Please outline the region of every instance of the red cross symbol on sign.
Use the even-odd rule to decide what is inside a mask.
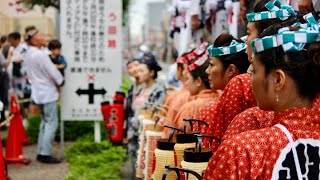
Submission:
[[[90,81],[95,81],[95,75],[92,75],[88,74],[88,81],[89,81],[92,80]]]
[[[115,21],[117,18],[116,14],[113,12],[112,11],[109,15],[109,20],[111,21]]]
[[[109,26],[108,29],[108,34],[112,35],[117,33],[117,29],[116,26]]]
[[[114,40],[109,40],[108,43],[108,47],[111,48],[116,48],[116,41]]]

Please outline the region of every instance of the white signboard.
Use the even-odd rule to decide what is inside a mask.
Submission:
[[[61,30],[62,52],[68,62],[68,66],[65,72],[65,84],[62,89],[61,96],[61,114],[62,120],[103,120],[100,110],[100,103],[105,99],[112,96],[121,86],[121,60],[122,40],[121,36],[122,30],[122,1],[116,0],[62,0],[61,3]]]

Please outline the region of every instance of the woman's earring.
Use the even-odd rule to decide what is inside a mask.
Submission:
[[[280,95],[276,94],[276,103],[279,104],[279,96]]]

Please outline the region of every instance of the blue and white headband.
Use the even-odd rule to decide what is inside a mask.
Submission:
[[[235,40],[232,40],[230,46],[215,47],[212,45],[207,48],[208,52],[209,52],[209,56],[221,56],[233,54],[240,52],[244,50],[246,50],[247,46],[245,43],[242,43]]]
[[[286,20],[292,16],[296,15],[295,14],[295,12],[291,6],[287,5],[282,5],[280,4],[282,3],[277,0],[276,0],[273,2],[269,1],[265,6],[269,11],[265,11],[256,13],[249,13],[246,15],[248,22],[254,22],[262,20],[275,19]]]
[[[269,49],[277,47],[282,46],[284,52],[290,52],[301,51],[304,47],[306,43],[313,43],[318,42],[320,41],[320,37],[319,24],[317,24],[314,18],[310,12],[309,14],[305,15],[304,18],[307,22],[307,27],[308,28],[302,28],[306,26],[305,25],[298,30],[296,31],[290,31],[289,27],[282,28],[278,30],[278,34],[261,38],[256,39],[251,41],[251,45],[254,52],[255,53],[261,52]]]

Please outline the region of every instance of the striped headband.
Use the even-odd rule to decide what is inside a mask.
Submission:
[[[221,56],[233,54],[240,52],[244,50],[246,50],[247,46],[245,43],[242,43],[235,40],[232,40],[230,46],[215,47],[212,45],[207,48],[208,51],[210,56]]]
[[[203,42],[201,45],[191,52],[185,55],[178,58],[176,62],[179,63],[185,64],[189,62],[190,60],[194,59],[198,56],[204,53],[205,52],[208,45],[208,42]]]
[[[208,59],[209,58],[208,53],[208,51],[204,51],[206,52],[197,60],[193,63],[188,66],[187,68],[188,72],[190,72],[198,68],[204,64]]]
[[[248,22],[253,22],[263,20],[271,19],[275,19],[277,18],[281,20],[286,20],[290,17],[296,14],[295,13],[295,12],[291,6],[287,5],[282,5],[280,4],[282,3],[277,0],[276,0],[273,2],[269,1],[265,6],[269,11],[265,11],[256,13],[249,13],[246,15],[247,17]]]
[[[307,22],[307,28],[303,28],[303,27],[297,31],[292,31],[287,27],[282,28],[278,30],[278,34],[261,38],[255,39],[250,42],[253,50],[256,53],[264,51],[268,49],[269,49],[281,46],[283,47],[284,52],[288,52],[301,51],[304,47],[306,43],[312,43],[319,42],[320,40],[320,35],[319,26],[310,12],[309,14],[305,15],[304,18]]]

